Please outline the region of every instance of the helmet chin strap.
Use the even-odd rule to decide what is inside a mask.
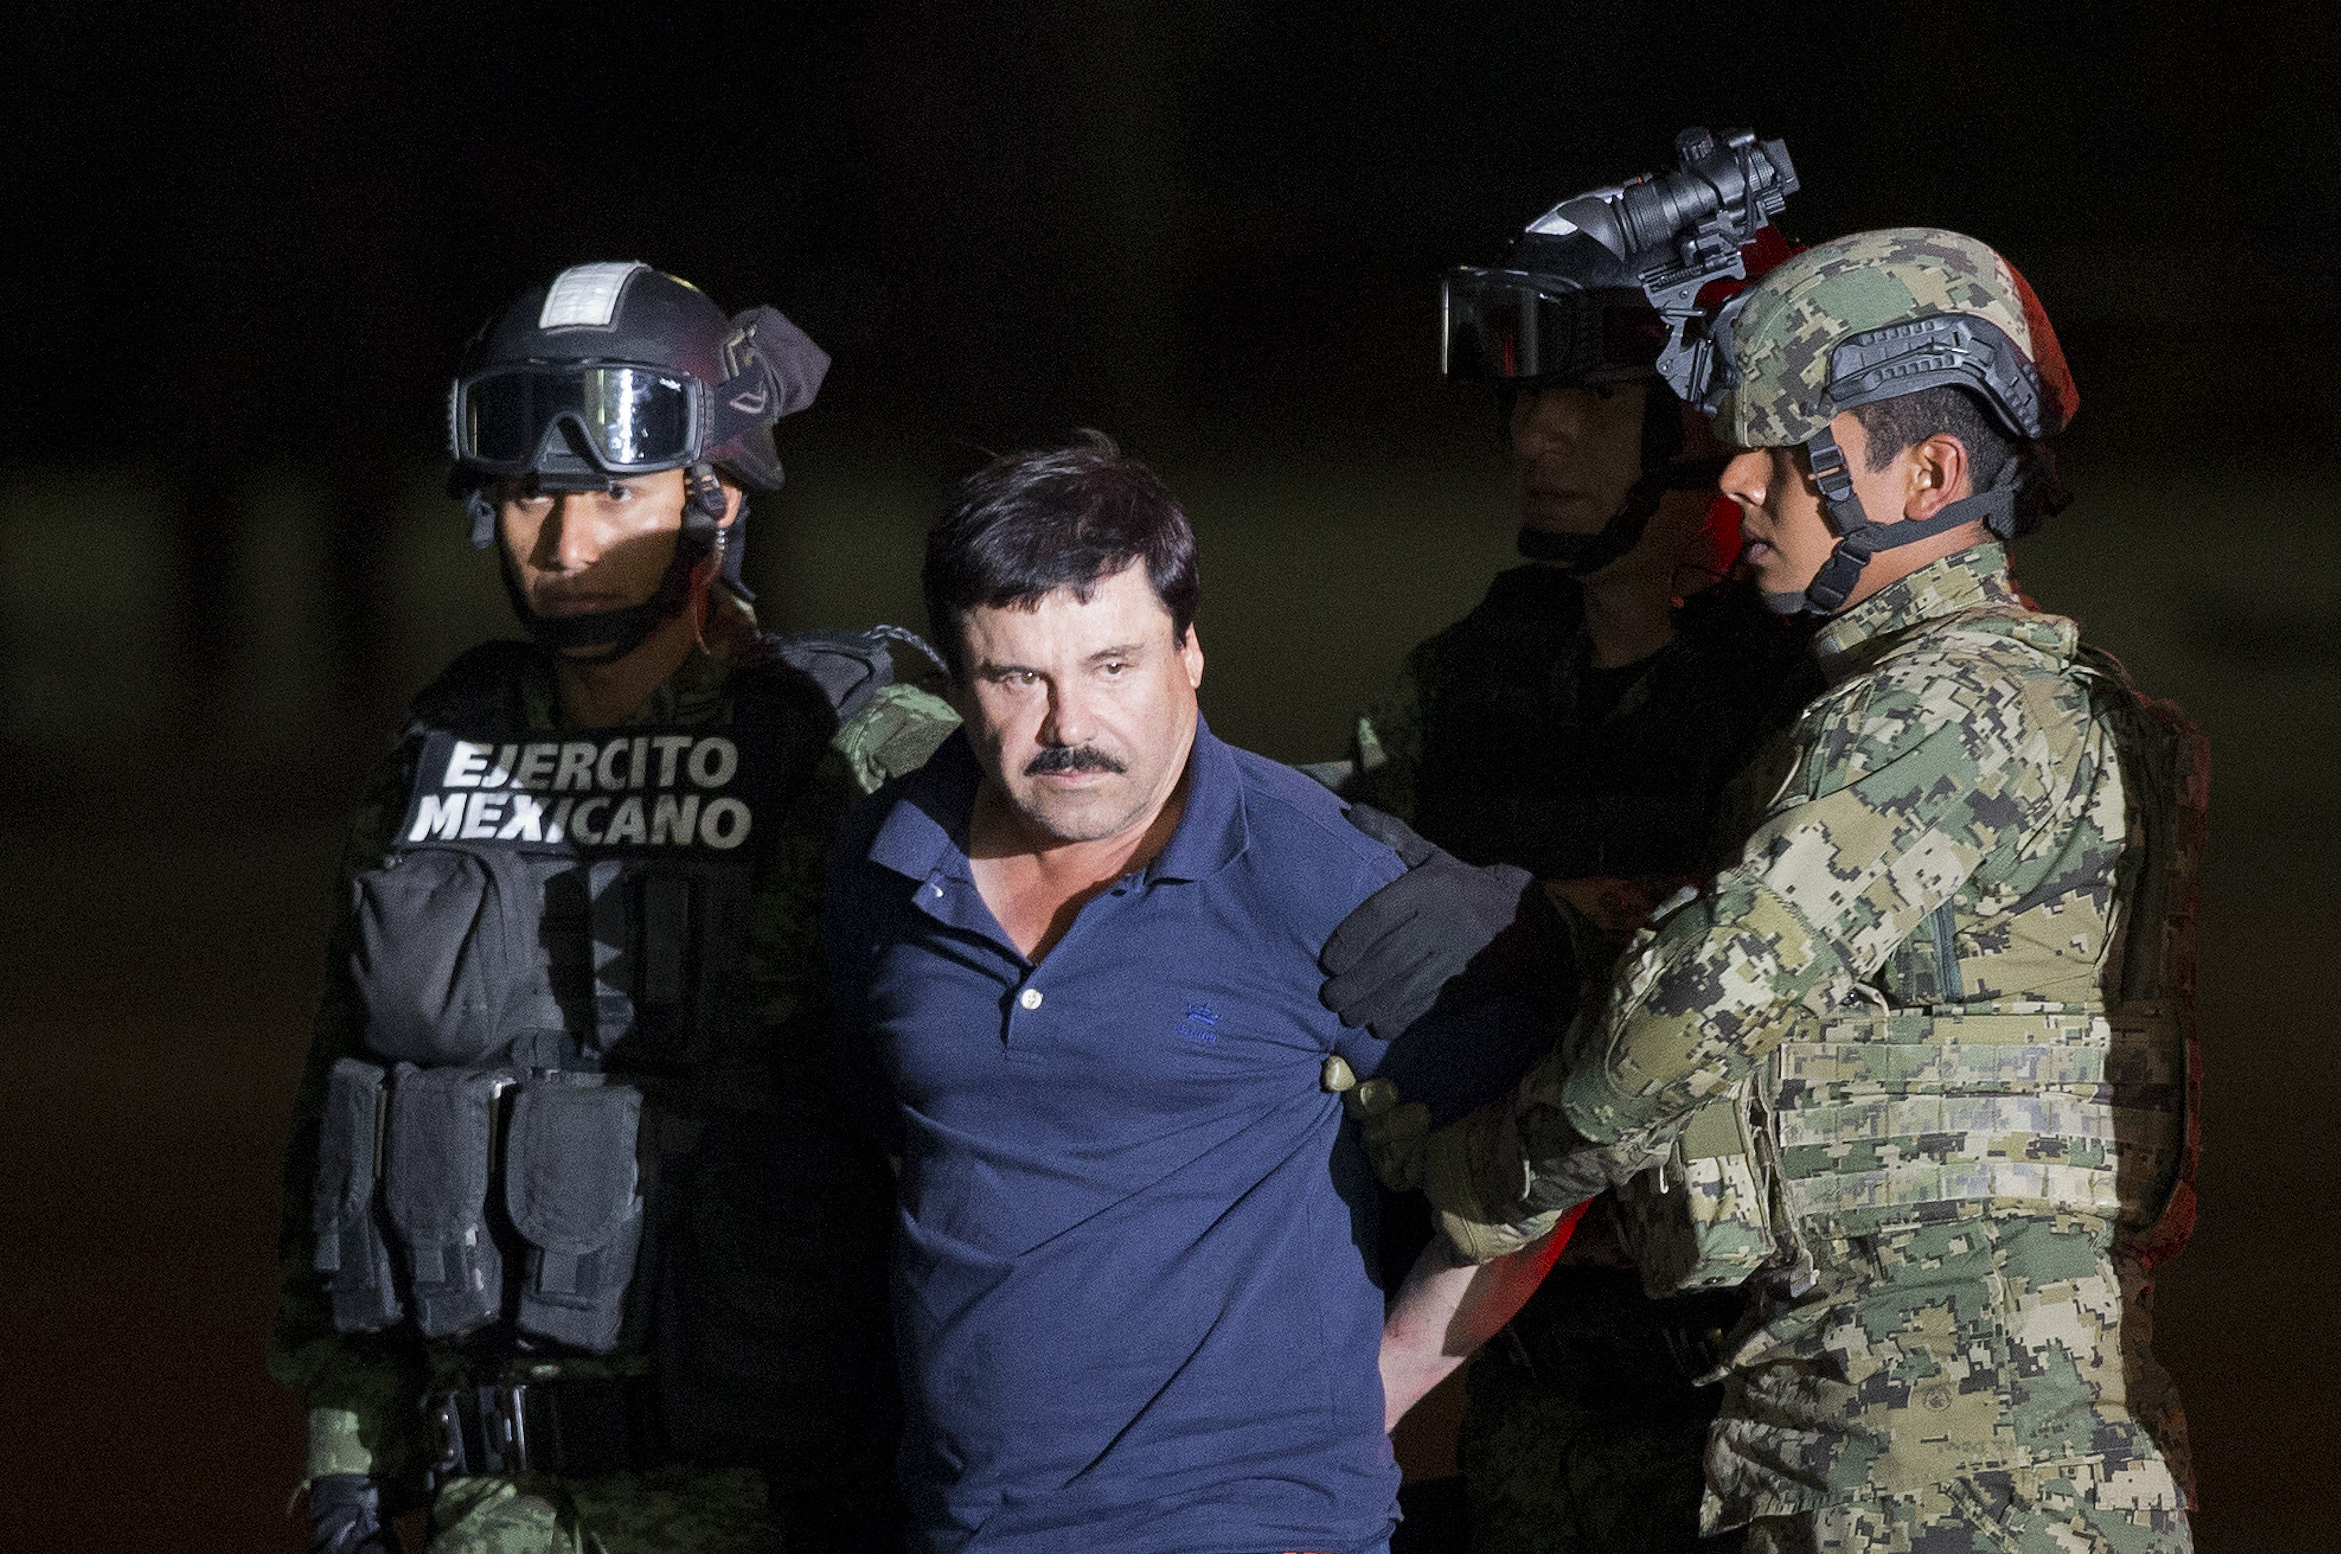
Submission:
[[[1829,616],[1843,608],[1876,553],[1920,542],[1979,519],[2002,539],[2013,535],[2018,461],[2010,458],[1989,490],[1947,504],[1931,517],[1882,525],[1871,522],[1851,481],[1846,458],[1826,426],[1806,440],[1805,446],[1827,519],[1839,537],[1830,555],[1809,586],[1801,591],[1764,593],[1764,604],[1777,614]]]
[[[1516,536],[1516,550],[1525,559],[1553,565],[1569,577],[1581,581],[1609,566],[1640,544],[1665,494],[1713,485],[1721,473],[1722,460],[1676,461],[1683,444],[1681,409],[1673,396],[1654,383],[1645,388],[1640,431],[1640,473],[1602,529],[1588,534],[1547,531],[1523,525]]]
[[[1630,487],[1623,503],[1599,531],[1588,533],[1555,532],[1523,525],[1516,536],[1516,550],[1525,559],[1555,565],[1568,576],[1580,580],[1606,567],[1638,544],[1665,488],[1660,472],[1645,473]]]
[[[711,562],[721,566],[724,534],[720,521],[728,507],[724,493],[710,466],[702,464],[688,470],[683,519],[672,556],[653,594],[643,603],[615,610],[563,616],[543,616],[531,609],[509,553],[498,546],[501,579],[514,614],[525,631],[541,647],[583,664],[609,664],[626,657],[667,621],[689,610],[703,583],[700,567]],[[473,524],[473,544],[482,548],[495,542],[496,509],[482,491],[474,490],[466,502]]]
[[[1559,533],[1522,526],[1516,538],[1516,551],[1526,559],[1555,564],[1567,575],[1581,581],[1615,562],[1639,545],[1664,496],[1677,491],[1713,491],[1726,461],[1717,458],[1670,463],[1648,471],[1631,486],[1622,505],[1601,530],[1588,534]]]

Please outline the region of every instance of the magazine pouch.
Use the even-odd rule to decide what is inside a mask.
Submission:
[[[346,1332],[372,1332],[396,1324],[405,1312],[395,1287],[390,1250],[377,1200],[385,1103],[385,1070],[357,1059],[343,1058],[331,1069],[320,1125],[317,1174],[311,1199],[315,1270],[325,1276],[336,1329]]]
[[[513,1224],[528,1246],[517,1324],[525,1332],[600,1354],[615,1347],[642,1231],[642,1200],[637,1190],[636,1144],[643,1096],[629,1085],[547,1079],[526,1084],[515,1101],[506,1152],[505,1200]]]
[[[508,1074],[467,1070],[428,1070],[401,1063],[393,1076],[388,1113],[386,1206],[411,1271],[410,1293],[417,1325],[425,1336],[446,1338],[496,1321],[502,1306],[502,1260],[485,1220],[498,1095],[512,1080]]]

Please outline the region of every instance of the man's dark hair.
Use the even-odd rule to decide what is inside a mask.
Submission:
[[[1096,584],[1143,560],[1154,593],[1171,616],[1175,639],[1183,639],[1195,618],[1201,592],[1193,534],[1186,515],[1158,477],[1100,433],[1084,431],[1070,447],[1006,455],[964,481],[928,536],[922,582],[931,627],[955,677],[965,678],[959,629],[961,616],[974,607],[1031,607],[1050,592],[1065,588],[1085,602]]]
[[[2037,528],[2043,517],[2061,509],[2067,499],[2055,472],[2053,457],[2043,443],[2017,440],[1999,426],[1981,400],[1965,388],[1944,385],[1863,405],[1852,411],[1868,435],[1867,467],[1873,473],[1885,469],[1902,451],[1939,433],[1956,437],[1967,450],[1972,490],[1980,494],[1997,484],[2011,461],[2019,461],[2016,510],[2017,534],[2028,534]]]

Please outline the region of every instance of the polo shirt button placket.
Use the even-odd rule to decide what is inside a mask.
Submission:
[[[1021,1008],[1027,1011],[1037,1010],[1043,1004],[1044,996],[1038,988],[1026,987],[1019,995],[1017,1000]]]

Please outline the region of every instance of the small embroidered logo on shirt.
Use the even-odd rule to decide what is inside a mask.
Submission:
[[[1185,1016],[1179,1028],[1179,1034],[1189,1040],[1207,1044],[1215,1044],[1218,1038],[1216,1029],[1221,1018],[1208,1003],[1189,1002],[1186,1007]]]

